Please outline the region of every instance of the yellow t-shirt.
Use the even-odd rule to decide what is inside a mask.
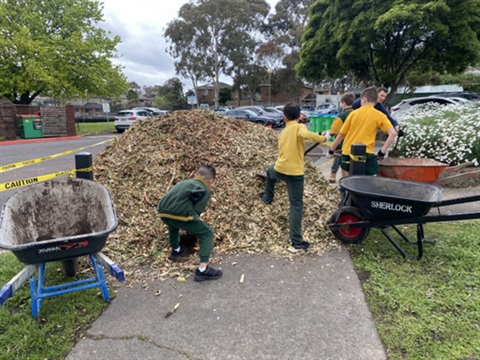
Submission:
[[[366,145],[366,154],[374,154],[374,149],[375,141],[378,129],[387,132],[392,126],[386,115],[376,109],[370,105],[364,105],[359,108],[351,112],[347,118],[340,131],[345,136],[342,147],[342,155],[350,155],[351,145],[359,143]]]
[[[305,140],[321,143],[326,141],[325,137],[309,131],[304,124],[300,124],[296,121],[288,121],[285,127],[279,136],[278,143],[278,150],[279,152],[277,160],[275,163],[274,168],[277,172],[287,175],[297,176],[304,174],[304,162]]]

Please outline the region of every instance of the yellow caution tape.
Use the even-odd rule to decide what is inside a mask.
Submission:
[[[0,192],[14,189],[26,186],[45,181],[64,175],[68,174],[70,178],[74,178],[75,172],[93,172],[93,167],[87,167],[89,168],[75,169],[68,171],[61,171],[56,173],[38,176],[20,180],[16,180],[4,183],[0,183]]]
[[[34,164],[39,163],[56,158],[80,151],[85,149],[91,147],[97,146],[113,140],[114,139],[109,139],[104,141],[94,144],[83,147],[78,148],[60,153],[44,157],[10,164],[6,165],[0,166],[0,173],[10,170],[15,169]]]
[[[352,161],[359,162],[366,162],[366,156],[358,156],[350,154],[350,158]]]
[[[74,170],[69,171],[63,171],[51,174],[43,175],[20,180],[17,180],[4,183],[0,183],[0,192],[15,189],[26,186],[45,181],[57,177],[68,174],[72,174]]]

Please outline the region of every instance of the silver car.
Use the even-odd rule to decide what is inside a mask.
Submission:
[[[427,97],[420,97],[405,99],[400,102],[391,108],[391,115],[397,115],[406,111],[413,108],[414,106],[426,104],[447,105],[459,105],[459,102],[454,100],[450,98],[434,96]]]
[[[117,132],[121,133],[128,129],[134,121],[139,120],[146,119],[150,117],[150,113],[146,110],[140,109],[132,109],[130,110],[123,110],[117,113],[114,120],[114,125]]]

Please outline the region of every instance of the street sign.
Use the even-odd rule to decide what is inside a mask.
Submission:
[[[189,105],[193,105],[197,104],[197,97],[195,96],[188,96],[187,99]]]
[[[110,111],[110,107],[108,102],[104,103],[102,103],[103,112],[105,113],[109,113]]]

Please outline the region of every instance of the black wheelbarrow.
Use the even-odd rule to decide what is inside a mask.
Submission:
[[[44,298],[96,287],[100,288],[104,300],[109,301],[108,289],[104,273],[104,267],[120,281],[124,280],[124,272],[101,252],[110,233],[116,229],[118,222],[108,188],[94,181],[76,178],[74,179],[57,179],[28,186],[12,195],[3,206],[0,222],[0,248],[12,251],[15,256],[27,266],[0,290],[0,306],[19,289],[23,282],[30,279],[30,288],[33,316],[37,317]],[[70,262],[81,256],[89,256],[95,275],[91,278],[49,287],[44,287],[45,264],[54,261]]]
[[[480,212],[441,215],[441,207],[451,205],[480,201],[480,195],[477,195],[442,201],[441,188],[435,185],[424,183],[393,179],[382,177],[360,175],[347,177],[340,180],[340,189],[345,193],[337,211],[331,215],[326,225],[332,232],[337,239],[346,244],[357,244],[367,237],[371,228],[378,228],[388,240],[404,257],[419,260],[423,255],[424,233],[423,225],[427,223],[475,219],[480,219]],[[417,246],[415,256],[408,255],[407,251],[396,242],[388,232],[391,227],[408,244]],[[417,224],[417,238],[414,242],[396,226],[404,224]],[[438,215],[432,215],[434,208],[438,208]]]

